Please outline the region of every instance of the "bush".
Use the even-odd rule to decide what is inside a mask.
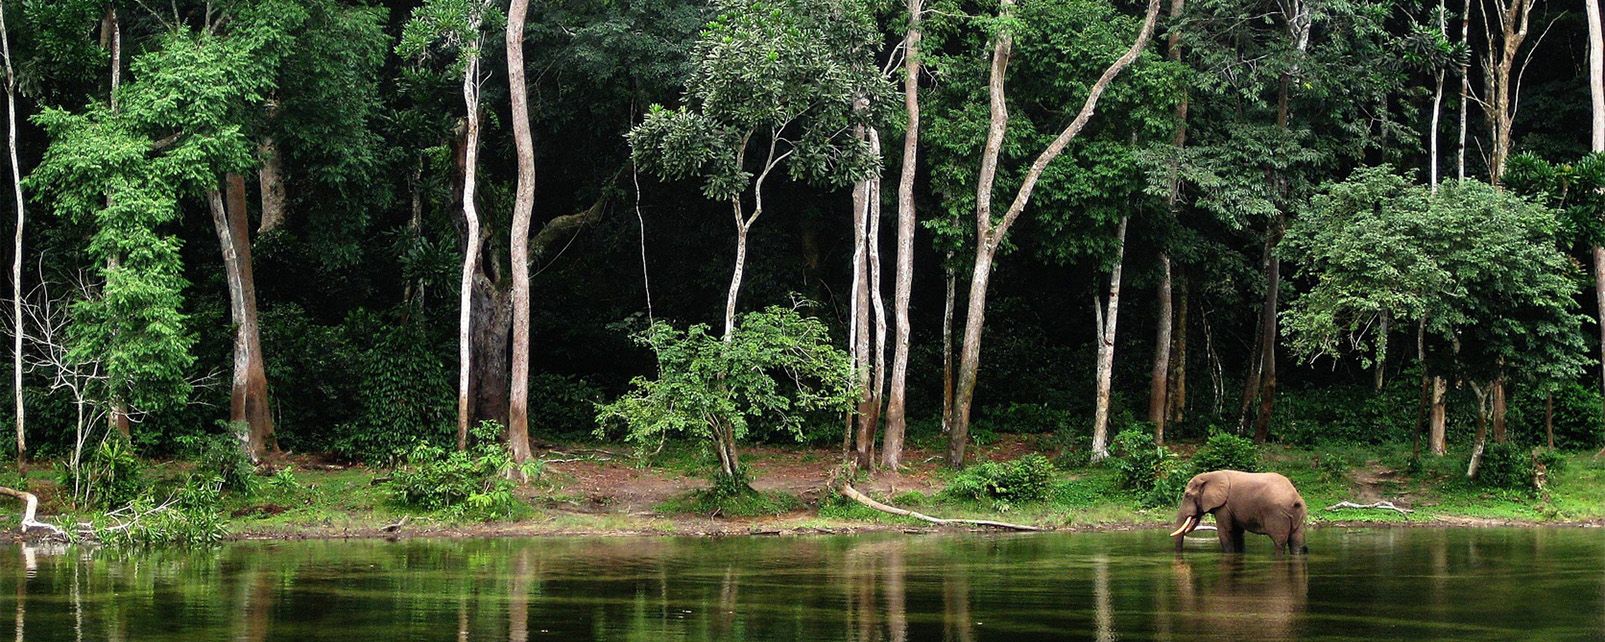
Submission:
[[[1276,419],[1271,432],[1280,442],[1308,446],[1327,441],[1361,444],[1378,444],[1408,440],[1413,433],[1420,392],[1420,377],[1408,373],[1393,378],[1380,393],[1366,385],[1333,385],[1316,388],[1286,390],[1278,394]]]
[[[1068,408],[1042,403],[1009,403],[1001,408],[993,406],[982,407],[977,424],[982,424],[1000,433],[1035,434],[1058,433],[1067,431],[1072,423],[1072,413]]]
[[[1600,392],[1595,386],[1574,382],[1558,386],[1554,391],[1553,406],[1553,425],[1556,447],[1563,450],[1594,450],[1605,444],[1605,404],[1602,400]],[[1516,393],[1509,406],[1507,420],[1513,440],[1536,445],[1546,445],[1545,415],[1546,391],[1532,386],[1524,386],[1516,388]]]
[[[943,492],[949,496],[994,502],[1005,509],[1012,504],[1039,501],[1047,498],[1058,473],[1052,462],[1042,455],[1032,454],[1012,461],[1004,462],[984,462],[960,471]]]
[[[1351,462],[1341,454],[1336,452],[1324,452],[1317,455],[1315,463],[1323,478],[1329,481],[1340,481],[1344,479],[1347,473],[1353,466]],[[1413,458],[1406,463],[1406,470],[1410,475],[1420,471],[1420,458]]]
[[[544,432],[560,439],[579,440],[590,437],[596,429],[596,405],[603,400],[603,392],[599,387],[581,377],[546,373],[532,374],[530,389],[540,393],[530,395],[530,416],[533,423],[542,427]]]
[[[1112,444],[1110,465],[1119,472],[1123,487],[1137,492],[1140,502],[1147,507],[1158,506],[1176,502],[1191,475],[1191,467],[1168,449],[1155,443],[1152,432],[1141,427],[1125,429],[1117,434]]]
[[[138,497],[118,510],[97,516],[90,521],[96,539],[103,544],[116,547],[132,547],[174,545],[206,545],[218,543],[227,533],[220,500],[222,481],[217,476],[194,475],[166,502],[158,504],[149,496]]]
[[[500,440],[504,429],[497,422],[483,422],[472,429],[473,443],[467,451],[452,450],[429,444],[421,444],[414,449],[405,465],[395,470],[387,486],[397,504],[425,510],[444,512],[459,518],[491,520],[510,517],[521,504],[512,492],[517,485],[508,477],[515,469],[511,455]],[[539,473],[532,466],[523,471],[527,475]]]
[[[1260,457],[1256,444],[1250,439],[1221,431],[1215,431],[1210,434],[1205,445],[1193,456],[1193,464],[1199,472],[1222,470],[1235,470],[1247,472],[1258,472],[1260,468]]]
[[[1532,490],[1534,472],[1531,455],[1526,449],[1510,443],[1491,442],[1486,444],[1476,479],[1478,483],[1489,487],[1516,490]]]
[[[225,434],[189,435],[178,437],[179,442],[187,451],[188,458],[196,464],[197,472],[203,475],[218,477],[222,484],[222,489],[248,494],[254,490],[256,480],[255,467],[245,449],[242,436],[246,428],[243,423],[238,425],[227,422],[218,422],[229,432]]]
[[[73,505],[112,508],[124,506],[145,495],[150,487],[145,474],[145,465],[136,455],[128,438],[113,430],[101,443],[84,455],[78,470],[73,470],[70,461],[64,461],[58,469],[58,480],[62,487],[74,493]]]

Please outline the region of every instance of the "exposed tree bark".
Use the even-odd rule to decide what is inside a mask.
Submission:
[[[1502,376],[1492,383],[1492,418],[1493,438],[1496,443],[1506,443],[1506,411],[1507,407],[1506,392],[1506,382]]]
[[[976,207],[976,252],[971,281],[963,343],[960,358],[953,425],[949,436],[948,465],[963,466],[968,439],[969,418],[979,369],[980,345],[987,291],[996,251],[1009,229],[1023,212],[1037,182],[1046,168],[1082,130],[1090,119],[1102,94],[1117,75],[1133,62],[1145,47],[1153,31],[1160,5],[1159,0],[1150,0],[1139,32],[1131,47],[1107,68],[1089,89],[1087,98],[1073,119],[1033,162],[1023,175],[1021,185],[1000,220],[994,220],[992,209],[993,186],[1008,120],[1005,92],[1005,78],[1009,59],[1012,54],[1012,35],[1007,28],[1001,29],[995,39],[989,75],[989,125],[980,163]],[[1015,0],[1001,0],[999,14],[1004,19],[1013,15]]]
[[[23,237],[25,222],[25,203],[22,192],[18,146],[16,103],[17,83],[9,47],[9,34],[4,18],[4,2],[0,0],[0,54],[3,54],[5,69],[5,88],[7,103],[7,144],[12,180],[15,220],[12,269],[13,302],[13,385],[16,440],[16,457],[19,467],[26,457],[25,418],[22,376],[23,372],[22,353],[23,320],[22,313],[22,267]]]
[[[463,180],[461,201],[466,231],[466,238],[460,284],[458,343],[459,347],[459,371],[457,449],[466,450],[471,412],[471,386],[473,375],[473,362],[472,319],[474,282],[481,244],[480,233],[480,222],[475,202],[480,121],[479,106],[479,51],[482,38],[478,13],[474,11],[470,26],[473,37],[470,56],[464,67],[462,91],[466,112],[466,126],[462,164]]]
[[[1178,278],[1179,285],[1177,289],[1175,322],[1173,326],[1173,339],[1170,380],[1170,389],[1167,395],[1169,408],[1168,413],[1169,422],[1179,423],[1185,421],[1187,393],[1187,339],[1189,332],[1189,293],[1188,282],[1184,271]]]
[[[1489,397],[1491,396],[1489,389],[1474,383],[1472,385],[1477,401],[1477,426],[1474,438],[1473,448],[1466,474],[1467,478],[1476,478],[1480,465],[1481,459],[1485,449],[1487,436],[1487,428],[1490,411]]]
[[[879,403],[873,393],[873,353],[870,340],[872,330],[868,233],[870,210],[870,180],[856,182],[852,195],[854,242],[852,286],[853,290],[850,315],[851,332],[850,346],[860,396],[853,416],[851,446],[856,465],[867,470],[873,463],[873,448],[876,425],[872,420]],[[864,132],[861,126],[857,132],[861,138]]]
[[[1388,313],[1384,312],[1381,317],[1379,324],[1379,348],[1375,358],[1373,370],[1373,383],[1374,391],[1380,392],[1385,385],[1386,371],[1386,349],[1387,341],[1390,331],[1390,323],[1391,317]]]
[[[529,441],[528,410],[530,343],[530,274],[529,243],[535,184],[534,149],[528,114],[528,101],[523,60],[523,42],[528,0],[511,0],[505,32],[505,39],[511,111],[518,171],[510,240],[510,259],[512,275],[512,308],[513,314],[511,380],[509,420],[506,426],[506,442],[515,463],[523,463],[532,459]]]
[[[1519,102],[1519,89],[1520,79],[1516,66],[1521,47],[1529,34],[1530,16],[1536,0],[1512,0],[1508,3],[1500,2],[1494,5],[1499,28],[1499,37],[1496,43],[1491,29],[1486,30],[1488,49],[1484,68],[1488,99],[1485,103],[1485,112],[1490,133],[1489,170],[1490,184],[1500,184],[1513,144],[1513,126]]]
[[[1555,449],[1554,426],[1553,422],[1554,416],[1554,393],[1551,391],[1546,394],[1545,405],[1545,427],[1547,448],[1551,449]]]
[[[1155,350],[1150,376],[1149,421],[1154,424],[1156,443],[1163,444],[1167,417],[1170,367],[1169,362],[1172,345],[1171,337],[1173,317],[1171,261],[1168,253],[1161,253],[1159,260],[1161,267],[1161,278],[1157,294],[1157,312]]]
[[[103,47],[109,47],[110,59],[110,77],[108,95],[108,102],[111,113],[116,114],[119,110],[119,93],[121,76],[121,39],[120,22],[115,3],[110,3],[101,23],[101,42]],[[110,404],[110,411],[107,415],[108,425],[126,438],[131,435],[131,425],[126,402],[122,399],[114,396]],[[115,256],[108,259],[108,267],[116,268],[120,260]],[[107,205],[111,206],[111,195],[107,194]]]
[[[1110,277],[1107,305],[1100,327],[1093,434],[1091,447],[1093,461],[1099,461],[1109,456],[1108,419],[1120,291],[1126,232],[1129,217],[1122,217],[1118,225],[1116,236],[1116,255]]]
[[[503,426],[509,425],[511,381],[511,334],[513,310],[510,281],[499,268],[496,261],[488,253],[476,260],[480,270],[473,276],[472,319],[470,332],[471,358],[474,367],[470,375],[470,417],[472,425],[491,420]]]
[[[275,138],[271,135],[265,135],[258,143],[257,155],[261,163],[258,173],[258,178],[260,193],[261,217],[258,228],[258,236],[265,234],[279,228],[287,220],[286,193],[282,169],[282,156]]]
[[[866,422],[870,428],[869,433],[867,466],[873,464],[874,436],[882,417],[886,377],[886,337],[887,333],[886,312],[883,297],[883,283],[880,256],[881,182],[879,175],[870,179],[867,194],[869,199],[868,234],[866,241],[868,268],[868,281],[873,317],[873,336],[872,355],[873,379],[870,391],[874,403]],[[873,156],[879,158],[881,152],[878,131],[874,128],[869,128],[868,133]]]
[[[1157,308],[1156,335],[1150,385],[1149,421],[1155,425],[1155,443],[1164,444],[1165,424],[1169,414],[1170,370],[1173,324],[1172,264],[1168,248],[1160,250],[1161,279],[1157,293]],[[1172,222],[1176,222],[1180,203],[1180,175],[1178,162],[1171,163],[1167,206]],[[1185,90],[1175,110],[1176,126],[1173,143],[1178,155],[1186,140],[1186,122],[1189,96]],[[1181,61],[1180,31],[1172,28],[1167,41],[1168,58],[1173,61]],[[1185,0],[1172,0],[1168,15],[1173,20],[1180,16]]]
[[[913,246],[917,215],[914,202],[914,184],[916,175],[920,119],[918,85],[921,66],[921,0],[907,0],[907,10],[909,22],[904,42],[904,99],[907,118],[898,188],[898,226],[893,308],[895,317],[891,379],[887,400],[881,465],[894,470],[900,467],[906,426],[906,379],[909,355],[910,332],[909,309],[911,294],[913,266]]]
[[[956,302],[956,270],[952,264],[954,253],[950,250],[946,253],[944,310],[942,330],[942,354],[943,366],[942,389],[943,400],[942,417],[942,431],[945,436],[951,432],[954,419],[955,401],[955,370],[953,344],[953,332]]]
[[[862,493],[849,484],[845,484],[840,487],[842,494],[872,509],[890,514],[907,517],[938,525],[950,525],[954,524],[984,526],[1007,530],[1024,531],[1039,531],[1043,529],[1035,527],[988,520],[954,519],[938,518],[912,511],[888,505],[875,500]]]
[[[1591,101],[1591,118],[1590,149],[1594,152],[1605,152],[1605,27],[1602,23],[1599,0],[1585,0],[1589,48],[1588,64],[1589,70],[1588,78]],[[1597,314],[1600,336],[1601,391],[1605,393],[1605,247],[1596,245],[1592,248]]]
[[[1430,421],[1429,442],[1430,450],[1434,456],[1443,456],[1447,454],[1446,435],[1446,407],[1447,381],[1441,377],[1433,377],[1432,403]]]
[[[1457,179],[1464,180],[1466,176],[1467,126],[1468,121],[1470,88],[1469,65],[1469,52],[1458,69],[1461,80],[1458,99],[1457,170]],[[1469,48],[1469,32],[1471,0],[1466,0],[1463,5],[1461,28],[1461,43]]]
[[[230,423],[244,423],[248,431],[248,447],[254,460],[278,452],[268,394],[268,385],[261,345],[255,293],[244,180],[240,174],[228,174],[225,180],[226,196],[213,189],[208,195],[208,201],[221,249],[227,278],[231,316],[234,327],[233,372],[231,382]]]

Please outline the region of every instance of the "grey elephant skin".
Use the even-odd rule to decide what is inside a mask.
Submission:
[[[1278,553],[1306,554],[1305,537],[1307,505],[1290,480],[1277,473],[1252,473],[1230,470],[1222,470],[1197,474],[1189,482],[1178,508],[1175,530],[1172,534],[1177,552],[1182,552],[1184,536],[1198,527],[1206,514],[1214,514],[1219,541],[1223,552],[1238,553],[1244,550],[1244,534],[1250,532],[1270,536]]]

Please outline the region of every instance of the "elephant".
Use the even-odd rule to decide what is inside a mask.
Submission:
[[[1243,551],[1245,531],[1268,535],[1272,540],[1278,553],[1306,553],[1305,536],[1306,504],[1292,483],[1284,476],[1274,473],[1252,473],[1230,470],[1221,470],[1198,474],[1189,481],[1178,509],[1176,520],[1177,529],[1169,535],[1174,538],[1177,553],[1181,552],[1185,535],[1199,526],[1205,514],[1214,514],[1219,541],[1223,552],[1238,553]]]

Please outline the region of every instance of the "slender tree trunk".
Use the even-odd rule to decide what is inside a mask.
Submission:
[[[25,434],[25,412],[23,399],[22,328],[22,259],[25,218],[25,204],[22,191],[18,147],[16,104],[17,83],[9,47],[9,34],[4,18],[5,4],[0,0],[0,54],[3,54],[5,67],[5,87],[7,102],[7,140],[15,209],[15,222],[12,269],[13,303],[13,373],[16,438],[16,458],[19,468],[26,457],[27,449]]]
[[[282,155],[275,137],[268,135],[262,138],[258,145],[257,155],[261,162],[258,177],[260,193],[261,217],[258,228],[258,236],[265,234],[279,228],[286,220],[286,193],[282,169]]]
[[[947,435],[952,428],[955,405],[955,370],[953,344],[953,333],[956,297],[956,269],[951,265],[953,252],[949,250],[946,257],[944,312],[942,330],[942,351],[943,365],[942,388],[943,401],[942,414],[942,432]]]
[[[725,327],[723,336],[728,340],[734,334],[736,319],[736,306],[740,289],[744,274],[744,268],[747,251],[748,233],[751,226],[743,220],[740,211],[740,205],[736,202],[737,232],[737,242],[735,262],[730,285],[728,289],[724,320]]]
[[[515,462],[522,463],[532,459],[529,441],[528,410],[530,346],[530,305],[529,243],[535,184],[534,148],[529,120],[523,56],[524,31],[528,0],[511,0],[505,32],[505,40],[511,108],[518,172],[510,241],[510,259],[513,283],[512,290],[513,323],[512,336],[511,386],[506,441]]]
[[[248,445],[253,459],[259,459],[277,451],[264,362],[260,344],[244,180],[240,174],[228,174],[225,181],[225,194],[212,190],[207,197],[218,236],[227,277],[231,315],[234,326],[234,349],[230,407],[230,423],[243,423],[248,430]]]
[[[1588,64],[1589,68],[1588,78],[1591,101],[1591,124],[1590,149],[1594,152],[1605,152],[1605,27],[1602,23],[1599,0],[1585,0],[1589,48]],[[1601,390],[1605,394],[1605,249],[1596,244],[1592,249],[1594,265],[1595,289],[1600,338]]]
[[[1020,187],[999,221],[993,218],[993,187],[1008,121],[1005,79],[1008,63],[1012,53],[1012,35],[1006,27],[995,36],[988,79],[989,123],[981,158],[976,195],[976,249],[958,377],[953,426],[949,436],[948,464],[955,467],[963,466],[967,444],[970,413],[979,365],[980,349],[986,294],[996,250],[1012,225],[1023,212],[1042,173],[1082,131],[1094,112],[1102,94],[1116,77],[1140,55],[1152,33],[1160,5],[1159,0],[1150,0],[1142,26],[1132,46],[1107,68],[1089,89],[1087,97],[1074,118],[1036,158],[1022,176]],[[1000,0],[999,17],[1006,19],[1014,14],[1015,0]]]
[[[1489,390],[1473,383],[1473,387],[1477,400],[1477,426],[1475,434],[1473,448],[1466,474],[1467,478],[1476,478],[1486,443],[1489,408]]]
[[[1115,261],[1111,272],[1107,305],[1099,343],[1094,421],[1092,441],[1092,460],[1099,461],[1109,456],[1108,420],[1120,292],[1126,233],[1128,218],[1122,217],[1117,229]]]
[[[110,54],[110,77],[108,95],[108,102],[111,113],[115,115],[119,110],[119,94],[121,74],[121,42],[120,21],[114,2],[108,6],[101,27],[102,46],[109,46]],[[131,436],[131,428],[126,401],[114,394],[107,417],[108,426],[126,438]],[[108,268],[116,268],[121,261],[115,254],[107,260]],[[109,192],[106,197],[108,208],[112,204]]]
[[[1169,421],[1173,423],[1185,422],[1187,391],[1186,383],[1187,375],[1187,339],[1189,332],[1189,292],[1188,281],[1184,272],[1178,277],[1179,285],[1177,289],[1175,322],[1173,326],[1173,340],[1170,381],[1170,390],[1167,396],[1169,404]]]
[[[1168,253],[1162,253],[1159,258],[1161,269],[1161,278],[1156,298],[1158,306],[1156,326],[1155,351],[1150,377],[1149,421],[1154,424],[1156,443],[1163,444],[1167,417],[1170,367],[1169,362],[1172,341],[1171,337],[1173,318],[1171,261]]]
[[[1277,332],[1277,313],[1280,283],[1280,262],[1275,258],[1274,249],[1282,233],[1282,222],[1279,214],[1273,221],[1270,241],[1267,246],[1273,251],[1268,263],[1267,284],[1261,333],[1263,340],[1261,351],[1259,409],[1255,422],[1254,438],[1257,443],[1265,443],[1269,437],[1269,426],[1273,411],[1277,385],[1276,358]]]
[[[869,285],[873,326],[872,364],[873,368],[872,397],[874,402],[867,420],[870,429],[866,467],[873,464],[874,454],[874,436],[881,420],[886,379],[886,343],[887,327],[884,301],[880,253],[881,182],[878,175],[869,181],[868,195],[869,200],[868,235],[866,239]],[[880,143],[877,129],[870,128],[868,132],[873,157],[880,158]]]
[[[874,395],[872,384],[874,375],[871,337],[872,327],[868,230],[871,205],[870,180],[862,180],[855,185],[852,195],[854,241],[853,296],[850,318],[852,329],[851,349],[860,397],[853,418],[852,450],[856,466],[867,470],[873,463],[873,444],[876,426],[872,421],[878,402]],[[864,135],[860,127],[857,134]]]
[[[1493,438],[1496,443],[1506,443],[1506,412],[1507,408],[1506,389],[1506,382],[1502,376],[1492,383],[1492,418]]]
[[[1386,366],[1387,359],[1386,352],[1387,339],[1389,335],[1391,316],[1384,312],[1379,323],[1379,345],[1373,369],[1373,383],[1374,391],[1381,392],[1385,384]]]
[[[888,393],[882,452],[882,465],[893,470],[900,467],[906,426],[906,383],[910,336],[909,306],[911,297],[913,246],[917,215],[914,202],[914,184],[916,175],[920,118],[918,91],[922,32],[920,28],[921,0],[908,0],[907,5],[909,23],[905,38],[904,99],[907,118],[898,188],[898,219],[896,265],[893,303],[895,319],[891,381]]]
[[[1466,174],[1467,127],[1469,108],[1470,80],[1469,73],[1469,51],[1459,68],[1461,84],[1459,89],[1458,114],[1457,154],[1457,180],[1465,180]],[[1465,0],[1463,7],[1461,26],[1461,41],[1462,45],[1469,48],[1469,32],[1471,0]]]
[[[478,82],[479,58],[475,52],[465,66],[462,89],[466,112],[465,151],[462,196],[462,206],[466,230],[466,238],[460,288],[458,341],[459,345],[459,374],[457,446],[459,450],[466,450],[471,412],[471,385],[473,377],[472,315],[474,282],[481,245],[480,222],[475,201],[475,195],[480,126]],[[479,25],[477,18],[470,26],[475,35],[474,52],[480,48]]]
[[[1545,427],[1547,447],[1552,450],[1555,448],[1554,427],[1553,423],[1554,415],[1554,393],[1551,391],[1546,394],[1545,405]]]
[[[1429,132],[1429,180],[1430,190],[1435,194],[1439,183],[1439,155],[1438,151],[1439,121],[1443,92],[1443,72],[1439,71],[1436,76]]]
[[[1446,431],[1446,409],[1447,381],[1441,377],[1433,377],[1432,403],[1430,421],[1429,443],[1432,454],[1436,456],[1443,456],[1447,454]]]

